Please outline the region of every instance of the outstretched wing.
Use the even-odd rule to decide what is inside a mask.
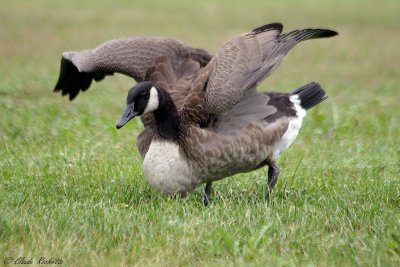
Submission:
[[[203,67],[211,60],[212,56],[205,50],[190,47],[174,39],[155,37],[132,37],[108,41],[93,49],[77,52],[64,52],[62,55],[59,78],[54,90],[56,92],[61,91],[63,95],[69,95],[70,100],[74,99],[80,91],[86,91],[90,86],[93,80],[98,81],[102,80],[107,75],[111,75],[115,73],[119,73],[127,75],[133,78],[138,82],[144,80],[148,68],[152,66],[154,60],[160,57],[166,57],[171,62],[171,66],[177,66],[180,61],[184,58],[189,58],[197,62]]]
[[[233,38],[220,48],[218,52],[209,64],[211,71],[206,89],[206,107],[209,112],[216,115],[220,115],[230,110],[235,104],[239,102],[248,89],[256,87],[262,81],[267,77],[278,67],[289,50],[302,41],[310,39],[335,36],[337,33],[333,31],[324,29],[310,29],[296,30],[285,34],[281,34],[283,26],[279,23],[272,23],[255,29],[252,31]]]

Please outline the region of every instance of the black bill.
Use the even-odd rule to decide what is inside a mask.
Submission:
[[[116,128],[119,129],[121,128],[128,122],[137,115],[137,112],[134,111],[134,107],[133,104],[130,104],[129,106],[128,104],[120,120],[116,125]]]

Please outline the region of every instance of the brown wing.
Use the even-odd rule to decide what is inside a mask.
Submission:
[[[173,67],[177,66],[180,62],[182,58],[189,58],[197,62],[202,66],[206,65],[212,57],[209,53],[202,49],[191,48],[176,40],[166,38],[152,37],[132,37],[128,38],[118,39],[106,42],[93,49],[79,52],[64,52],[62,56],[59,78],[54,90],[56,92],[61,91],[63,95],[69,95],[70,100],[74,99],[79,92],[87,90],[90,86],[93,80],[98,81],[102,80],[107,75],[111,75],[114,73],[119,73],[127,75],[133,78],[138,82],[144,80],[147,69],[152,66],[155,59],[164,56],[169,59]]]
[[[164,56],[155,59],[153,65],[146,71],[145,80],[150,81],[158,87],[168,91],[172,98],[179,112],[182,110],[185,97],[187,96],[188,92],[191,87],[193,79],[197,76],[201,67],[200,63],[190,58],[183,58],[178,62],[176,64],[172,65],[168,57]],[[139,135],[137,139],[137,145],[140,153],[143,158],[147,152],[153,138],[155,131],[155,123],[153,113],[148,113],[140,117],[145,128]]]
[[[220,49],[210,63],[212,70],[206,90],[206,103],[208,111],[213,114],[220,115],[231,109],[242,97],[249,88],[254,88],[274,71],[278,67],[289,50],[301,41],[310,39],[328,37],[338,35],[335,31],[320,29],[306,29],[293,31],[285,34],[281,34],[283,26],[279,23],[273,23],[257,28],[250,32],[231,39]]]
[[[218,116],[212,124],[208,127],[211,131],[224,134],[232,134],[236,133],[247,127],[251,123],[255,121],[261,121],[273,116],[277,113],[277,109],[275,105],[271,104],[273,102],[269,95],[264,93],[258,92],[253,88],[245,93],[241,100],[228,112],[222,115]],[[287,107],[291,109],[291,106]]]

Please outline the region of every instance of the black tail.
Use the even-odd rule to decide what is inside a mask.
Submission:
[[[323,101],[327,98],[325,92],[318,83],[312,82],[311,82],[297,89],[292,92],[293,95],[298,95],[299,98],[301,102],[300,104],[303,108],[307,110],[315,106]]]

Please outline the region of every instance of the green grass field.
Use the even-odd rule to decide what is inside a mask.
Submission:
[[[177,1],[64,1],[37,0],[33,1],[1,1],[0,9],[0,267],[12,256],[11,266],[20,257],[36,262],[40,257],[62,259],[64,266],[92,266],[151,265],[172,266],[185,265],[204,266],[400,266],[400,27],[400,2],[396,0],[374,1],[328,1],[308,0],[258,1]],[[62,51],[91,48],[109,39],[133,35],[154,35],[174,37],[191,45],[205,48],[213,53],[230,37],[266,23],[281,21],[287,30],[305,27],[325,27],[337,30],[341,34],[333,39],[307,41],[295,48],[276,72],[259,87],[263,90],[289,91],[310,81],[320,81],[330,98],[308,113],[298,139],[280,160],[281,175],[271,201],[267,203],[263,198],[267,169],[228,178],[214,184],[214,200],[210,208],[202,205],[200,188],[185,199],[176,200],[160,196],[145,180],[135,142],[142,125],[136,120],[117,132],[115,125],[125,107],[126,92],[135,83],[129,77],[116,75],[92,86],[90,90],[80,95],[72,102],[51,91],[57,79]]]

